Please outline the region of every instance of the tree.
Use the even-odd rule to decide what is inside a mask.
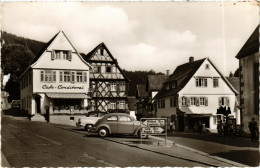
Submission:
[[[237,68],[237,69],[234,73],[234,77],[239,77],[239,68]]]
[[[18,78],[26,69],[32,62],[36,56],[32,53],[33,52],[23,45],[19,44],[4,44],[1,51],[2,59],[2,63],[1,65],[5,75],[10,73],[13,80],[18,80]]]
[[[234,76],[231,70],[229,76],[229,77],[233,77]]]

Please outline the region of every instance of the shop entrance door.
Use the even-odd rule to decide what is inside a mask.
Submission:
[[[39,114],[41,113],[41,109],[40,106],[41,108],[40,101],[41,98],[40,97],[36,97],[35,99],[36,105],[36,113]]]
[[[180,132],[184,131],[184,116],[183,115],[179,115],[178,118],[178,124],[179,130]]]

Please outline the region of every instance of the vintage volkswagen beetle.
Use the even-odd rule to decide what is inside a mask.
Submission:
[[[98,133],[100,137],[105,137],[111,134],[120,134],[131,135],[140,137],[141,133],[141,128],[140,121],[135,120],[134,117],[130,116],[129,114],[121,113],[112,113],[108,114],[96,122],[96,123],[92,128],[91,132],[93,132]],[[145,135],[142,135],[142,138],[146,138],[149,136]]]

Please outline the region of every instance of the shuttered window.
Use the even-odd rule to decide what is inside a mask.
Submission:
[[[71,50],[67,51],[61,50],[52,50],[51,55],[51,60],[67,60],[71,61],[72,59],[72,52]]]
[[[229,97],[219,97],[218,100],[219,98],[218,102],[219,100],[219,106],[230,106],[229,99]]]

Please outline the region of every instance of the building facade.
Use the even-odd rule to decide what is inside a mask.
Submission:
[[[64,33],[65,32],[60,31],[47,43],[41,53],[20,77],[21,103],[21,109],[28,111],[28,114],[32,116],[31,120],[50,120],[50,115],[55,120],[55,115],[79,113],[85,114],[89,109],[88,103],[89,95],[88,97],[89,85],[89,71],[91,66],[84,60],[72,44]]]
[[[248,125],[252,118],[255,118],[256,121],[259,121],[259,66],[259,58],[260,60],[259,51],[259,25],[254,31],[250,37],[238,53],[236,57],[239,61],[240,79],[240,97],[241,117],[242,129],[242,133],[247,134],[251,133],[250,132],[248,126]]]
[[[233,116],[235,118],[236,115],[234,111],[235,105],[235,99],[237,92],[216,67],[210,60],[209,58],[205,58],[200,60],[194,61],[194,57],[190,57],[189,62],[185,64],[178,66],[173,73],[169,77],[165,83],[164,81],[163,87],[155,97],[157,104],[157,117],[164,117],[168,118],[168,122],[172,122],[176,131],[183,131],[187,129],[193,129],[200,122],[205,124],[206,128],[213,129],[217,129],[217,119],[218,121],[217,113],[218,109],[223,108],[230,112],[229,116]]]
[[[83,58],[94,68],[90,72],[90,88],[91,92],[90,96],[92,97],[91,102],[92,110],[104,111],[109,112],[124,112],[128,111],[128,104],[127,100],[128,90],[128,83],[129,81],[118,64],[117,60],[114,58],[104,43],[102,43],[95,47],[92,51],[86,55],[82,54]]]

